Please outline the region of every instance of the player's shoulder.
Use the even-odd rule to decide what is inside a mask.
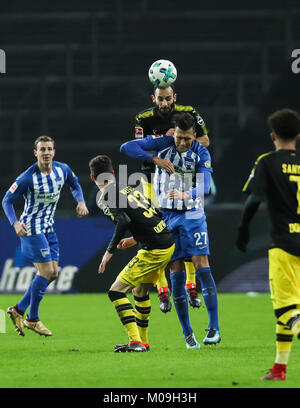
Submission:
[[[194,141],[192,145],[191,149],[196,155],[197,159],[199,163],[203,163],[206,168],[211,169],[211,157],[209,152],[207,148],[197,141]]]
[[[149,108],[145,109],[144,110],[140,112],[135,116],[139,119],[143,119],[152,118],[154,115],[154,107]]]
[[[57,161],[53,161],[52,163],[52,167],[59,168],[63,171],[69,171],[70,169],[69,165],[66,163]]]
[[[202,155],[210,156],[210,154],[207,148],[201,144],[201,143],[196,140],[192,143],[191,150],[195,153],[200,156]]]
[[[65,167],[69,167],[67,164],[67,163],[57,161],[53,161],[52,164],[53,166],[65,168]]]
[[[33,174],[37,172],[38,171],[38,167],[37,162],[36,162],[20,174],[17,178],[18,181],[31,181],[32,179]]]
[[[256,166],[261,162],[265,162],[264,161],[272,159],[273,155],[274,155],[275,151],[270,151],[259,155],[256,159],[254,163],[255,167]]]
[[[168,147],[173,146],[175,145],[174,138],[173,136],[170,136],[162,134],[156,134],[152,135],[148,135],[147,138],[150,144],[153,141],[158,148],[163,147]]]
[[[187,112],[192,113],[196,112],[193,106],[189,105],[174,104],[174,111],[177,112]]]

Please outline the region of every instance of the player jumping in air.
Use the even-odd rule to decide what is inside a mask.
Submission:
[[[181,112],[189,112],[195,119],[196,123],[195,127],[197,140],[205,147],[209,147],[209,141],[208,132],[204,121],[197,111],[191,106],[182,105],[176,104],[177,94],[173,86],[165,88],[155,87],[153,91],[152,100],[155,106],[140,112],[135,119],[135,138],[140,139],[153,134],[165,134],[172,136],[174,132],[174,125],[173,120],[175,115]],[[190,305],[194,308],[199,308],[201,305],[201,301],[197,295],[195,269],[193,264],[190,259],[185,259],[186,281],[186,290]],[[158,282],[157,288],[160,299],[160,310],[165,313],[170,311],[172,306],[170,299],[170,294],[167,280],[164,272]],[[146,186],[152,193],[152,199],[155,203],[155,195],[151,183],[151,176],[155,171],[155,166],[153,162],[145,161],[142,165],[142,170],[146,176],[148,181],[148,186]]]
[[[201,283],[202,293],[209,316],[208,333],[203,340],[204,344],[217,344],[221,339],[219,328],[217,293],[215,284],[208,261],[209,249],[209,243],[205,213],[203,207],[203,196],[210,190],[211,174],[211,159],[207,149],[196,141],[195,120],[190,113],[185,112],[174,117],[174,136],[158,135],[149,136],[143,139],[127,142],[121,146],[121,151],[131,157],[156,164],[154,183],[158,204],[163,213],[163,217],[168,227],[172,231],[175,241],[175,251],[170,264],[170,278],[172,285],[172,294],[175,306],[187,346],[193,333],[189,318],[188,305],[185,284],[184,259],[187,257],[191,258],[195,268],[197,277]],[[199,343],[193,337],[194,347],[200,348]]]

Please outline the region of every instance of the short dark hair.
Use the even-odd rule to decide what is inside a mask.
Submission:
[[[287,108],[281,110],[277,110],[268,117],[267,122],[272,131],[277,135],[280,139],[288,141],[294,140],[300,132],[300,118],[299,113],[295,111]]]
[[[153,94],[155,94],[156,89],[165,89],[171,87],[173,91],[174,94],[175,92],[175,88],[174,84],[170,84],[172,85],[169,85],[165,87],[160,86],[158,85],[154,85],[153,90]]]
[[[173,117],[174,128],[175,127],[177,127],[185,131],[190,129],[191,128],[196,129],[196,126],[195,119],[190,113],[186,112],[179,112],[181,113],[176,113]]]
[[[113,171],[112,161],[110,157],[105,155],[98,155],[90,160],[89,164],[90,172],[96,179],[99,174],[104,173],[112,173]]]
[[[55,147],[55,143],[54,139],[49,136],[43,135],[41,136],[39,136],[34,142],[34,149],[37,150],[37,146],[39,142],[51,142],[53,143],[53,147]]]

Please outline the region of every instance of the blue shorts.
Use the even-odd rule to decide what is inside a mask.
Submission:
[[[56,233],[53,231],[35,235],[20,237],[21,241],[21,246],[22,254],[33,262],[36,263],[42,263],[59,260],[59,248],[58,241]]]
[[[206,217],[203,212],[199,212],[199,218],[195,216],[191,217],[186,215],[190,211],[181,213],[170,211],[163,211],[163,218],[173,235],[175,243],[175,250],[171,260],[188,258],[197,255],[210,255],[209,246],[209,239],[207,230]],[[195,210],[193,215],[198,214]]]

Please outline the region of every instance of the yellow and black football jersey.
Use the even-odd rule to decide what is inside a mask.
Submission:
[[[198,112],[191,106],[189,106],[174,104],[173,108],[169,115],[163,116],[159,113],[157,107],[153,107],[145,110],[139,113],[135,118],[135,138],[140,139],[145,137],[148,135],[161,134],[165,134],[169,129],[174,127],[173,119],[175,114],[182,112],[187,112],[191,114],[195,119],[196,123],[196,131],[197,137],[201,137],[208,134],[205,122]],[[142,170],[147,176],[155,171],[155,165],[150,162],[144,162],[142,165]]]
[[[271,236],[273,241],[272,246],[283,249],[293,255],[300,256],[300,152],[296,150],[279,150],[260,156],[260,157],[251,173],[250,178],[244,187],[243,191],[254,194],[258,196],[266,198],[272,226]]]
[[[107,251],[113,253],[121,239],[125,236],[126,232],[130,231],[135,240],[140,244],[141,248],[146,250],[163,249],[170,247],[174,242],[172,234],[168,229],[165,222],[162,219],[161,214],[158,209],[153,207],[150,200],[144,194],[141,182],[136,186],[129,185],[119,188],[118,184],[114,182],[107,185],[98,193],[97,200],[97,205],[103,212],[107,216],[116,224],[115,230]]]

